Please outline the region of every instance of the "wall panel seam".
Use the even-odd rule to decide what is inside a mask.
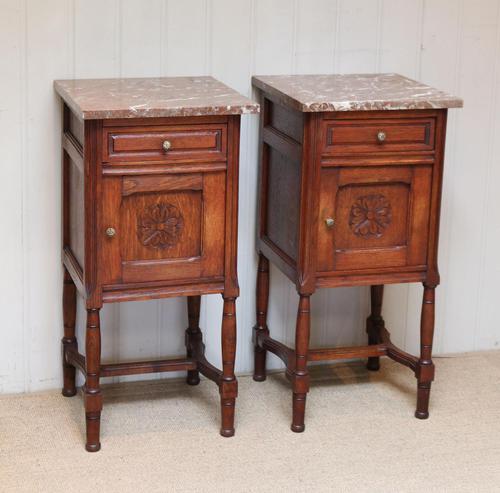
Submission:
[[[159,66],[160,77],[164,77],[167,72],[166,67],[166,59],[165,55],[168,51],[168,37],[166,34],[168,23],[167,24],[168,14],[168,6],[169,0],[162,0],[161,4],[160,21],[160,45],[159,49],[160,53],[160,68]]]
[[[27,56],[28,36],[27,28],[28,24],[28,1],[24,0],[22,10],[22,18],[20,38],[20,53],[22,53],[22,58],[20,64],[20,81],[22,86],[20,102],[21,114],[21,130],[20,143],[21,147],[20,151],[21,159],[21,178],[22,182],[21,191],[21,226],[22,236],[21,240],[22,248],[22,321],[23,371],[23,392],[27,392],[30,388],[30,374],[31,366],[30,362],[31,348],[31,338],[29,332],[28,320],[29,306],[29,274],[27,266],[28,260],[28,252],[26,239],[27,233],[27,215],[26,172],[28,157],[28,71],[28,60]]]
[[[212,0],[206,0],[205,7],[205,37],[206,41],[205,52],[205,75],[212,75],[212,25],[213,23]]]
[[[422,64],[423,38],[424,34],[426,0],[420,0],[419,5],[419,29],[417,37],[418,37],[418,42],[415,55],[416,59],[416,69],[414,75],[416,80],[421,80]]]
[[[378,0],[377,7],[377,18],[376,35],[375,58],[375,72],[380,72],[381,60],[381,43],[383,27],[384,4],[384,0]]]
[[[339,61],[340,59],[341,43],[340,29],[342,13],[342,0],[337,0],[336,9],[336,19],[335,38],[334,61],[334,72],[337,73],[339,72],[340,63]]]
[[[292,6],[292,38],[291,61],[291,73],[293,74],[297,73],[297,46],[299,34],[299,25],[298,4],[298,0],[294,0]]]

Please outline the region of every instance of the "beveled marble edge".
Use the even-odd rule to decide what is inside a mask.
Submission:
[[[293,97],[261,79],[274,76],[252,76],[252,85],[257,88],[272,95],[282,104],[302,112],[356,111],[404,110],[459,108],[463,108],[463,99],[437,90],[444,97],[438,97],[434,96],[424,100],[416,98],[393,98],[375,99],[356,101],[303,102]],[[404,79],[423,85],[417,81],[404,77]],[[396,74],[382,74],[385,75],[398,75]],[[362,75],[371,75],[369,74],[359,74]]]
[[[210,77],[221,85],[227,88],[232,95],[237,97],[240,101],[228,105],[220,104],[204,105],[194,104],[190,106],[188,102],[184,101],[181,105],[168,107],[140,107],[143,105],[131,106],[125,108],[101,110],[103,109],[83,109],[65,87],[63,84],[72,80],[54,80],[53,85],[56,92],[70,108],[74,112],[76,116],[82,120],[125,118],[146,118],[179,117],[223,115],[231,115],[254,114],[260,112],[260,105],[227,86],[219,81]],[[89,79],[89,81],[94,81],[97,79]],[[103,80],[115,80],[113,79],[100,79]]]

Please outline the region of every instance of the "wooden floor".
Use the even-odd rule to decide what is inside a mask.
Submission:
[[[80,393],[72,398],[63,398],[57,391],[0,397],[0,473],[2,493],[19,492],[179,492],[293,492],[297,491],[388,492],[500,492],[500,351],[435,359],[437,375],[432,394],[429,420],[423,421],[413,418],[415,402],[415,379],[410,371],[386,359],[382,360],[382,370],[376,374],[367,372],[361,362],[343,363],[327,367],[313,367],[305,433],[296,435],[290,431],[291,397],[284,374],[272,374],[265,383],[256,383],[249,377],[240,377],[240,396],[237,401],[236,436],[227,440],[219,436],[219,396],[216,388],[204,378],[198,387],[190,387],[179,381],[136,382],[104,387],[105,404],[102,423],[102,450],[94,455],[84,452],[84,420]]]

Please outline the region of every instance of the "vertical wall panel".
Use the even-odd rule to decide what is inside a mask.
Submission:
[[[336,71],[342,73],[361,73],[376,72],[379,44],[380,12],[381,4],[380,0],[339,0],[340,4],[339,13],[339,23],[336,65]]]
[[[54,387],[60,379],[60,353],[59,342],[62,335],[61,288],[62,270],[60,262],[61,228],[61,214],[60,197],[61,177],[60,150],[61,106],[53,91],[53,79],[68,77],[71,66],[71,55],[68,42],[72,24],[68,2],[64,0],[52,0],[41,3],[33,0],[27,2],[26,25],[26,97],[27,111],[26,132],[26,162],[24,180],[25,207],[23,212],[26,278],[24,315],[27,373],[25,383],[27,390]]]
[[[443,344],[449,351],[462,351],[474,348],[474,333],[477,328],[477,315],[481,260],[480,256],[484,214],[488,155],[488,142],[491,137],[488,127],[494,107],[490,104],[494,91],[494,66],[496,43],[496,22],[499,5],[497,1],[482,2],[482,9],[477,9],[477,2],[467,0],[464,5],[462,38],[460,42],[461,60],[459,75],[460,81],[460,90],[466,102],[460,116],[459,130],[463,136],[455,141],[456,151],[456,159],[453,178],[453,197],[449,206],[452,213],[452,222],[450,226],[449,265],[454,267],[447,272],[447,296],[445,309],[446,331],[443,338]],[[466,292],[467,302],[457,303],[459,299],[463,299]],[[473,125],[472,122],[482,122],[482,125]],[[469,288],[476,285],[476,289]],[[475,164],[482,163],[481,167]]]
[[[500,256],[498,252],[498,245],[500,241],[500,221],[498,217],[498,211],[500,211],[500,195],[498,191],[500,180],[500,47],[500,19],[497,14],[496,55],[494,63],[494,93],[491,101],[492,105],[492,111],[489,123],[490,140],[487,152],[487,160],[486,193],[483,223],[483,233],[481,255],[481,269],[480,286],[478,295],[479,299],[474,349],[487,349],[500,347],[500,325],[498,321],[498,310],[500,271]]]
[[[24,161],[23,143],[25,116],[25,95],[24,91],[25,73],[25,5],[17,0],[2,1],[2,16],[0,20],[0,59],[4,61],[0,66],[0,138],[2,153],[0,168],[4,186],[0,195],[0,231],[4,232],[2,236],[2,255],[0,255],[0,270],[4,284],[8,289],[2,290],[0,305],[3,316],[2,324],[5,328],[2,339],[2,345],[6,350],[0,350],[0,392],[12,392],[24,389],[24,368],[25,346],[23,334],[23,263],[23,187]]]
[[[119,6],[119,0],[109,0],[105,1],[95,0],[75,0],[74,24],[75,28],[74,50],[75,56],[75,78],[91,78],[116,77],[119,73],[120,68],[119,37],[119,27],[121,18]]]
[[[255,68],[257,74],[271,74],[290,73],[292,68],[294,28],[294,14],[293,7],[295,3],[288,0],[255,0],[256,4],[255,52]]]
[[[380,41],[377,67],[377,71],[384,72],[397,72],[411,78],[417,78],[420,64],[420,49],[422,30],[422,20],[424,0],[382,0],[380,19]]]
[[[336,25],[337,1],[327,0],[299,0],[296,15],[295,69],[296,73],[331,73],[334,69],[334,53],[336,37]]]
[[[481,230],[479,250],[479,265],[477,299],[474,333],[473,349],[486,349],[500,346],[500,331],[495,309],[498,296],[493,296],[498,289],[500,277],[500,265],[497,246],[500,239],[500,222],[496,216],[500,209],[497,189],[498,185],[494,186],[494,180],[499,178],[500,122],[500,3],[489,1],[481,16],[477,16],[469,35],[475,40],[480,35],[485,38],[478,48],[487,55],[492,57],[487,73],[488,79],[488,90],[485,86],[483,97],[488,99],[487,104],[479,103],[484,111],[485,128],[483,132],[485,136],[484,160],[479,161],[485,164],[482,168],[483,192],[484,201],[480,217]],[[465,15],[473,6],[468,4]]]
[[[0,268],[5,282],[0,298],[4,315],[2,347],[0,351],[0,392],[31,390],[60,386],[61,288],[60,239],[60,103],[52,91],[53,78],[212,74],[251,97],[251,74],[350,72],[398,72],[465,97],[465,109],[449,111],[440,249],[442,284],[437,295],[436,352],[497,348],[500,338],[496,314],[500,275],[497,246],[500,239],[500,227],[495,215],[500,208],[498,195],[500,147],[500,52],[499,5],[497,0],[187,0],[105,0],[51,0],[47,2],[2,0],[0,52],[5,62],[0,69],[0,133],[3,153],[2,170],[10,183],[0,197],[0,225],[4,232]],[[107,306],[102,311],[104,360],[158,357],[183,354],[183,332],[187,323],[185,300],[172,299]],[[257,117],[243,117],[241,139],[239,267],[241,294],[237,307],[239,346],[237,356],[237,371],[252,371],[251,327],[254,322],[256,189],[257,185]],[[318,291],[313,297],[313,345],[363,343],[368,300],[366,287]],[[387,286],[384,312],[396,342],[412,352],[418,349],[421,285]],[[293,284],[273,267],[269,325],[276,338],[292,344],[298,299]],[[220,359],[221,296],[206,296],[202,304],[202,323],[209,357],[217,364]],[[79,300],[78,333],[83,348],[85,312]],[[281,367],[281,362],[272,357],[270,367]]]
[[[149,0],[138,2],[134,0],[122,0],[120,12],[120,68],[122,77],[155,77],[160,75],[161,67],[162,47],[161,43],[164,30],[163,20],[163,0]]]
[[[180,2],[176,0],[167,0],[166,5],[167,22],[166,27],[164,51],[165,55],[163,60],[164,68],[162,75],[195,75],[206,74],[208,69],[207,48],[207,14],[208,0],[184,0]]]

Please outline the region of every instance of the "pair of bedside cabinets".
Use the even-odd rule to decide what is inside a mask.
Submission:
[[[168,78],[55,81],[55,89],[63,100],[63,249],[64,279],[63,396],[76,395],[75,372],[80,369],[85,377],[86,450],[100,450],[101,377],[186,370],[188,385],[199,384],[199,373],[218,384],[221,402],[221,435],[233,436],[237,381],[235,377],[236,329],[235,301],[239,294],[236,265],[237,251],[238,185],[240,114],[259,112],[259,106],[211,77],[176,77]],[[437,251],[447,108],[462,106],[462,100],[396,74],[363,75],[297,75],[253,77],[253,84],[260,96],[260,192],[256,324],[253,330],[255,353],[254,380],[265,380],[267,350],[283,359],[293,392],[292,431],[303,432],[306,397],[309,389],[308,361],[368,358],[367,369],[378,370],[380,356],[387,356],[412,369],[418,381],[416,417],[426,419],[434,367],[431,357],[434,322],[434,291],[439,282]],[[102,364],[99,311],[105,303],[175,297],[187,297],[186,358]],[[318,287],[371,286],[371,313],[367,320],[368,346],[349,348],[309,348],[310,298]],[[421,352],[417,358],[392,345],[381,314],[384,283],[423,282],[424,288],[421,324]],[[266,321],[269,293],[269,260],[292,280],[300,294],[294,349],[272,339]],[[222,361],[221,370],[206,360],[199,322],[201,294],[220,293],[224,299],[221,333]],[[84,297],[87,314],[84,356],[79,350],[75,332],[77,293]]]

